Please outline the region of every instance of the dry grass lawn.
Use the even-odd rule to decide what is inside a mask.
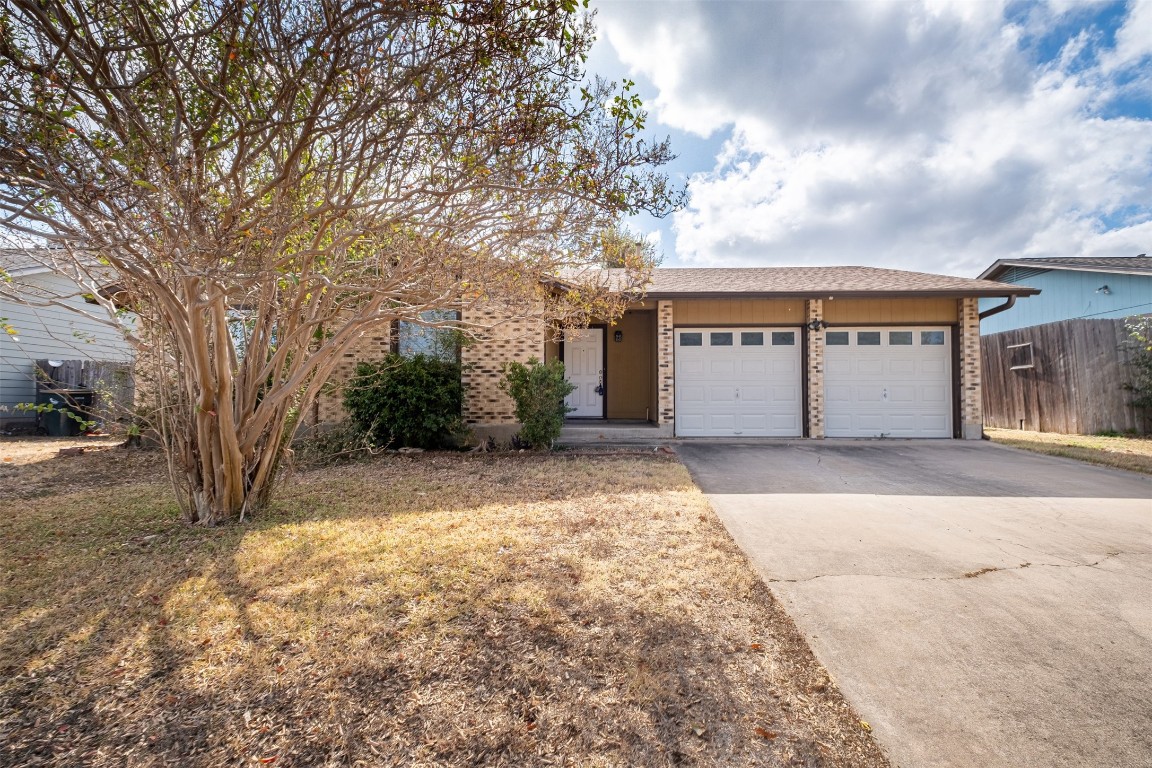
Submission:
[[[679,765],[886,766],[883,756],[766,588],[757,579],[675,456],[422,455],[302,472],[289,479],[273,510],[248,525],[202,531],[180,523],[157,455],[108,448],[72,458],[36,457],[11,440],[0,445],[0,644],[0,764],[16,766],[295,765],[650,766]]]
[[[1116,437],[1077,435],[986,428],[985,433],[995,442],[1044,454],[1065,457],[1111,467],[1152,474],[1152,437]]]

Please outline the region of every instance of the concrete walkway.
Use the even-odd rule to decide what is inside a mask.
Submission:
[[[953,441],[796,441],[753,444],[684,443],[676,449],[729,529],[794,618],[818,656],[898,766],[1044,767],[1083,766],[1152,767],[1152,478],[981,443]]]

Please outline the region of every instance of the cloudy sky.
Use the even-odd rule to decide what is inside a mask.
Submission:
[[[632,78],[651,113],[651,133],[671,136],[678,157],[670,172],[690,184],[689,206],[665,221],[638,219],[631,224],[659,242],[666,266],[874,265],[974,276],[998,258],[1037,256],[1123,256],[1152,251],[1152,0],[1113,2],[966,0],[796,0],[592,0],[601,33],[589,69],[615,79]]]

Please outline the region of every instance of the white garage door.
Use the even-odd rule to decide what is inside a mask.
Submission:
[[[828,437],[952,437],[951,331],[947,328],[869,328],[831,329],[825,332],[825,432]]]
[[[741,328],[677,328],[675,354],[676,434],[682,436],[772,436],[793,437],[801,435],[801,329]]]

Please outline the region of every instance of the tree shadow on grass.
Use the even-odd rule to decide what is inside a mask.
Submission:
[[[54,514],[30,508],[24,526],[6,524],[7,544],[45,556],[5,583],[0,699],[5,765],[212,765],[262,759],[278,765],[678,765],[881,765],[876,749],[862,736],[850,745],[869,760],[845,762],[826,752],[827,727],[799,713],[795,697],[842,717],[842,702],[833,690],[809,691],[823,679],[815,662],[797,663],[794,637],[771,623],[772,600],[712,522],[694,519],[684,501],[668,495],[659,510],[611,495],[675,493],[681,476],[616,462],[609,488],[581,498],[576,484],[546,486],[527,476],[505,480],[502,493],[518,503],[502,510],[488,503],[490,479],[442,483],[451,503],[428,503],[439,469],[408,467],[408,482],[391,483],[371,468],[323,478],[286,498],[277,513],[247,527],[203,532],[174,523],[143,497],[134,503],[149,510],[79,527],[76,535],[45,536]],[[677,574],[709,562],[698,575],[718,580],[704,601]],[[386,486],[393,499],[374,512],[360,503]],[[344,501],[334,512],[319,508],[334,489]],[[79,504],[79,497],[56,497],[57,507]],[[89,497],[91,506],[132,500]]]

